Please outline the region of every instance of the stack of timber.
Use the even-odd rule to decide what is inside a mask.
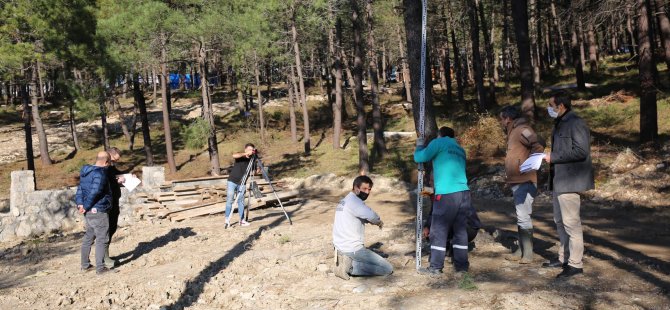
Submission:
[[[145,203],[138,206],[135,211],[139,214],[140,218],[166,218],[172,221],[179,221],[190,218],[205,215],[215,214],[224,212],[227,195],[227,176],[210,177],[176,180],[164,183],[158,192],[138,194],[145,198]],[[257,176],[255,180],[263,197],[257,198],[252,196],[249,209],[277,204],[277,197],[284,203],[297,197],[298,192],[286,190],[282,182],[273,183],[277,196],[273,192],[268,182]],[[246,205],[249,201],[249,182],[247,182],[247,190],[244,197]]]

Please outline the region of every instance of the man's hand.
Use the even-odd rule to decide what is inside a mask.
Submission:
[[[244,156],[248,158],[250,158],[253,154],[255,152],[251,151],[245,151]]]
[[[77,208],[78,208],[78,212],[81,214],[84,214],[85,213],[85,209],[84,209],[83,205],[78,205]]]
[[[429,237],[430,229],[429,227],[424,227],[422,233],[423,238],[426,239]]]
[[[551,152],[547,152],[546,154],[545,152],[545,156],[544,158],[547,163],[551,163]]]
[[[423,147],[425,142],[423,138],[417,138],[416,141],[416,146],[420,148],[422,148]]]
[[[117,181],[118,184],[122,184],[125,183],[125,177],[122,175],[120,175],[116,177]]]

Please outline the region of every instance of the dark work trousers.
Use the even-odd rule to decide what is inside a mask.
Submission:
[[[112,202],[112,206],[109,210],[108,212],[109,222],[109,234],[110,244],[112,238],[118,227],[118,221],[120,213],[119,204],[118,205],[118,200]]]
[[[103,260],[104,260],[105,250],[109,242],[109,221],[108,214],[100,212],[96,213],[88,212],[85,214],[86,230],[81,249],[81,265],[82,269],[86,269],[91,265],[90,262],[89,257],[92,245],[95,239],[95,259],[96,269],[100,272],[105,266]]]
[[[468,209],[471,204],[470,191],[462,191],[454,193],[441,195],[436,195],[433,204],[430,234],[431,249],[430,260],[430,267],[434,269],[443,269],[446,252],[447,242],[449,231],[453,229],[453,237],[452,241],[453,255],[453,262],[456,271],[467,271],[469,267],[468,256],[468,246],[467,223]]]

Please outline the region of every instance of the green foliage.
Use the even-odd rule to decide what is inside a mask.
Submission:
[[[278,239],[277,243],[278,242],[281,245],[285,244],[291,241],[291,237],[287,235],[281,235]]]
[[[476,290],[478,289],[475,283],[473,278],[469,273],[465,272],[463,275],[462,279],[459,281],[458,285],[459,289],[466,290]]]
[[[183,128],[182,135],[186,148],[193,150],[200,150],[207,144],[207,140],[209,136],[211,129],[207,121],[201,118],[198,118],[193,122]]]
[[[87,164],[87,161],[82,158],[77,159],[79,160],[69,161],[68,162],[64,168],[65,173],[68,174],[76,172],[80,170],[83,166]]]

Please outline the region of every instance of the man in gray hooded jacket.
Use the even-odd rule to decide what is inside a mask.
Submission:
[[[348,281],[349,275],[360,276],[370,276],[389,275],[394,271],[392,265],[379,255],[364,247],[365,225],[367,223],[379,226],[380,230],[384,225],[378,214],[364,203],[372,188],[372,180],[366,176],[359,176],[354,179],[352,191],[341,201],[336,208],[333,229],[333,243],[336,250],[336,262],[334,270],[335,275]]]
[[[543,264],[543,267],[562,267],[563,271],[556,277],[569,277],[583,273],[583,233],[580,215],[580,193],[594,188],[594,178],[590,152],[590,132],[585,122],[572,111],[570,98],[564,91],[553,95],[549,102],[548,113],[555,121],[552,137],[551,151],[547,153],[545,159],[550,165],[550,185],[553,192],[553,212],[560,242],[558,253],[558,260],[551,261]]]

